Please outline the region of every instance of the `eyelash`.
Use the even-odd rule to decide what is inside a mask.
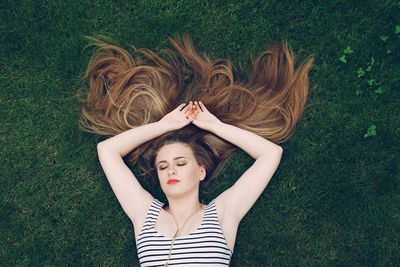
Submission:
[[[181,164],[176,164],[179,166],[183,166],[187,164],[185,163]],[[168,167],[163,167],[165,168],[160,168],[160,170],[163,170],[167,168]]]

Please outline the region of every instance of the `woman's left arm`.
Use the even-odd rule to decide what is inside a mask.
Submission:
[[[275,155],[281,156],[283,150],[281,146],[277,145],[270,141],[251,132],[232,125],[221,122],[214,125],[209,131],[213,133],[242,149],[253,158],[257,160],[261,157],[270,157]]]
[[[236,181],[234,185],[229,188],[218,196],[221,200],[224,206],[224,210],[230,213],[231,217],[236,219],[238,224],[241,220],[254,204],[266,187],[276,170],[280,162],[283,152],[283,148],[251,132],[229,124],[224,123],[220,121],[208,111],[204,105],[200,103],[203,113],[198,109],[195,113],[198,119],[194,119],[193,123],[199,127],[207,130],[219,136],[229,142],[235,145],[243,150],[256,160],[250,168]]]

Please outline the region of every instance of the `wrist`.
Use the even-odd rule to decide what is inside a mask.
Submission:
[[[216,122],[212,124],[208,130],[209,131],[215,134],[215,132],[217,129],[222,127],[225,123],[223,123],[223,122],[219,120],[219,121]]]
[[[164,120],[160,120],[156,122],[157,126],[158,124],[160,128],[163,129],[163,132],[166,133],[174,130],[168,122]]]

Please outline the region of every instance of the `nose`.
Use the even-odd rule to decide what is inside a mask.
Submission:
[[[174,169],[173,168],[169,168],[167,172],[168,175],[175,174],[176,174]]]

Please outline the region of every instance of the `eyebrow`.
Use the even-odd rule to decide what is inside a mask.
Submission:
[[[173,158],[173,160],[177,160],[178,159],[183,158],[187,159],[185,157],[181,156]],[[168,162],[165,160],[161,160],[163,161],[159,161],[157,164],[157,165],[163,162]]]

